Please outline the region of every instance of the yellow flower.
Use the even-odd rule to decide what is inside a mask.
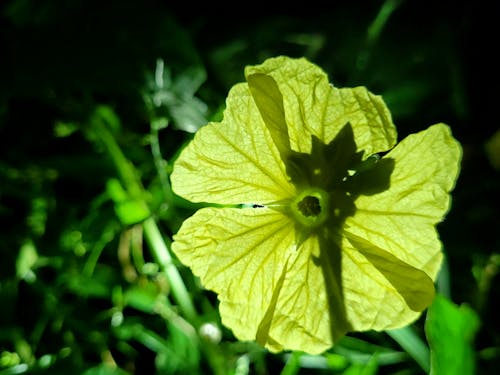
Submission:
[[[451,192],[459,171],[461,148],[445,124],[437,124],[396,144],[396,130],[389,111],[381,98],[363,87],[335,89],[321,69],[307,60],[280,56],[245,69],[246,82],[235,85],[229,92],[223,121],[202,127],[176,161],[171,178],[174,191],[188,200],[219,205],[200,209],[184,222],[174,239],[172,247],[178,258],[198,276],[205,287],[218,293],[221,320],[241,340],[255,340],[272,351],[291,350],[319,353],[329,348],[348,331],[397,329],[413,322],[434,298],[434,282],[442,261],[441,245],[434,225],[442,220],[449,207]]]

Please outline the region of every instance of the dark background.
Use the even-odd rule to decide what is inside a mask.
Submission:
[[[448,261],[451,299],[458,304],[467,303],[479,313],[482,324],[475,341],[477,351],[499,345],[498,320],[492,303],[499,298],[497,284],[499,238],[498,203],[499,174],[484,146],[498,129],[497,19],[490,2],[400,1],[376,40],[367,39],[367,30],[382,6],[382,1],[350,1],[330,2],[328,6],[313,2],[297,4],[235,3],[220,4],[156,1],[10,0],[0,4],[0,297],[3,306],[0,321],[7,328],[0,336],[0,349],[13,350],[12,332],[31,340],[38,321],[54,313],[42,302],[48,292],[60,297],[65,309],[75,311],[75,305],[82,304],[74,320],[79,323],[107,306],[107,302],[90,306],[71,292],[61,290],[61,276],[78,265],[71,252],[61,250],[61,234],[88,219],[92,201],[102,192],[106,180],[115,173],[111,163],[102,158],[99,148],[84,136],[84,125],[97,104],[109,104],[122,120],[123,129],[120,142],[127,157],[133,161],[146,181],[153,180],[155,171],[148,163],[148,149],[143,145],[152,115],[144,101],[145,76],[154,71],[156,58],[163,58],[173,77],[188,76],[193,69],[202,74],[202,83],[195,96],[207,105],[206,119],[218,118],[229,87],[243,79],[244,65],[261,63],[265,58],[277,55],[305,56],[323,68],[337,87],[363,85],[384,97],[393,114],[401,138],[438,122],[448,123],[464,149],[462,171],[454,191],[452,209],[439,229]],[[35,242],[40,256],[49,259],[49,266],[37,269],[37,283],[31,284],[16,278],[16,264],[21,246],[28,239]],[[164,158],[170,159],[190,137],[174,119],[173,125],[163,132],[160,139]],[[76,124],[76,131],[67,136],[54,136],[54,126],[59,121]],[[99,209],[107,214],[93,221],[89,231],[104,227],[113,210],[105,205]],[[81,357],[82,363],[98,362],[97,354],[84,341]],[[60,340],[55,334],[38,338],[48,348],[57,348]],[[483,374],[493,368],[492,361],[478,361]],[[41,221],[43,228],[37,231],[34,211],[46,215]],[[166,220],[163,228],[168,235],[175,231],[175,226]],[[101,258],[113,268],[115,262],[110,254]],[[36,211],[36,202],[40,202],[46,209]],[[83,335],[86,328],[74,329]],[[88,234],[88,242],[98,235]],[[151,359],[141,357],[150,365]]]

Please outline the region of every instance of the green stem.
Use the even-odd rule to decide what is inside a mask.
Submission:
[[[94,245],[86,262],[81,273],[85,276],[90,278],[92,275],[98,262],[98,260],[106,246],[115,236],[116,232],[113,227],[113,225],[110,225],[104,229],[103,233],[99,239]]]
[[[121,150],[113,135],[109,130],[104,122],[104,120],[99,118],[94,118],[92,124],[99,138],[104,144],[108,153],[112,160],[126,190],[135,198],[139,198],[143,191],[142,187],[137,178],[134,167],[124,155]]]
[[[197,321],[197,314],[186,287],[177,269],[173,263],[168,247],[154,219],[150,217],[143,222],[144,233],[150,247],[156,260],[165,273],[171,287],[172,296],[180,308],[185,317],[193,323]],[[138,198],[144,197],[144,190],[137,176],[136,171],[132,163],[125,157],[120,148],[113,135],[106,125],[104,119],[100,116],[97,110],[96,114],[92,120],[92,125],[99,138],[104,144],[120,176],[122,183],[131,196]]]
[[[425,373],[429,373],[430,369],[430,354],[429,350],[427,346],[417,334],[412,330],[411,326],[409,326],[399,329],[391,330],[387,330],[386,333],[396,341],[421,367],[425,372]]]
[[[356,63],[356,75],[358,75],[364,71],[368,65],[373,49],[390,17],[403,1],[404,0],[385,0],[379,11],[374,19],[368,27],[364,46],[359,53]]]
[[[280,374],[281,375],[295,375],[299,373],[300,369],[300,358],[302,354],[301,352],[300,352],[295,351],[291,352],[289,357],[287,361]]]
[[[151,143],[151,151],[153,156],[153,160],[159,177],[161,187],[167,201],[167,202],[171,202],[173,198],[172,190],[171,189],[166,171],[167,167],[167,161],[162,157],[159,141],[159,133],[158,126],[151,125],[150,141]]]
[[[399,6],[402,2],[402,0],[386,0],[383,4],[374,20],[370,25],[367,32],[367,41],[370,46],[377,41],[381,33],[389,18],[392,14]]]
[[[152,250],[155,258],[164,271],[171,287],[172,294],[182,311],[184,315],[189,321],[196,322],[197,314],[191,300],[190,296],[180,275],[172,260],[172,258],[162,235],[154,219],[150,217],[143,222],[144,231],[146,239]]]

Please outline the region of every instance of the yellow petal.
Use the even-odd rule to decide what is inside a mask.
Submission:
[[[392,285],[393,289],[403,298],[410,309],[416,312],[420,312],[430,305],[434,297],[434,287],[433,280],[424,272],[402,261],[385,250],[376,247],[364,240],[351,234],[346,234],[348,240],[358,252],[360,252],[387,280]]]
[[[393,147],[396,141],[396,130],[389,111],[381,97],[371,93],[364,87],[337,89],[331,85],[325,72],[315,65],[304,58],[297,59],[282,56],[266,60],[262,65],[246,67],[245,73],[246,77],[258,73],[270,75],[277,82],[283,98],[286,120],[289,128],[290,142],[292,149],[299,152],[310,152],[311,146],[311,135],[315,135],[327,145],[349,121],[354,129],[355,140],[359,150],[364,150],[366,156],[379,152],[386,151]]]
[[[191,268],[194,274],[198,276],[205,287],[216,292],[220,301],[219,308],[223,324],[231,329],[239,340],[255,340],[272,351],[279,351],[285,349],[300,350],[312,353],[320,353],[332,345],[332,335],[336,340],[346,332],[347,327],[341,316],[337,323],[330,309],[322,266],[315,260],[319,255],[319,245],[314,236],[307,240],[297,249],[293,222],[281,213],[265,208],[256,209],[204,208],[184,222],[179,232],[175,235],[172,247],[181,262]]]
[[[372,195],[361,196],[355,201],[356,213],[345,221],[343,246],[346,254],[343,260],[343,269],[346,303],[348,314],[355,329],[383,329],[400,327],[417,318],[419,314],[412,310],[408,303],[394,286],[383,272],[366,255],[356,239],[360,238],[375,249],[380,249],[396,259],[409,267],[422,270],[434,281],[442,261],[441,245],[435,225],[442,220],[449,208],[450,200],[449,193],[454,186],[459,170],[461,151],[459,143],[452,137],[449,127],[443,124],[437,124],[419,133],[408,136],[383,158],[393,158],[394,168],[390,178],[390,187],[384,192]],[[375,283],[370,283],[371,276]],[[407,287],[400,285],[400,290]],[[350,236],[355,241],[349,241]]]
[[[350,323],[346,321],[345,307],[343,303],[341,286],[336,280],[330,269],[331,265],[326,258],[326,248],[320,249],[320,242],[316,236],[311,236],[302,243],[295,253],[288,258],[281,288],[273,310],[263,322],[267,324],[258,331],[257,341],[272,351],[293,350],[303,351],[312,354],[318,354],[328,349],[351,329]],[[231,314],[237,314],[237,308]],[[320,255],[322,251],[325,256]]]
[[[222,123],[211,123],[202,128],[196,133],[194,138],[181,153],[175,163],[171,177],[173,192],[193,202],[205,202],[225,204],[258,203],[263,204],[286,199],[294,194],[295,189],[286,176],[284,164],[276,147],[258,111],[247,84],[239,84],[232,88],[227,99],[227,106]]]

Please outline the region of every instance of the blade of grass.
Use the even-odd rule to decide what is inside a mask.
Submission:
[[[404,0],[385,0],[379,11],[367,29],[366,37],[363,48],[362,48],[357,57],[355,74],[358,75],[364,71],[368,65],[372,51],[390,17],[401,4]]]
[[[425,373],[429,373],[430,367],[430,355],[429,350],[427,346],[424,342],[413,330],[410,325],[406,327],[394,330],[387,330],[386,333],[400,345],[420,366],[425,372]]]

